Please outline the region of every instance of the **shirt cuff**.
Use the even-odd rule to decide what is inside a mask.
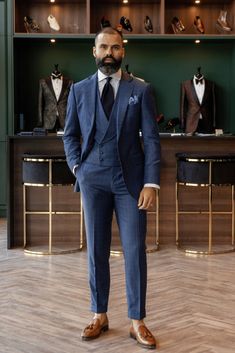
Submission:
[[[144,184],[144,187],[152,187],[158,189],[160,189],[160,185],[151,183],[148,183]]]

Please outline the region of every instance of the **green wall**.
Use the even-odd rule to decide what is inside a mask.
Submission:
[[[217,127],[222,128],[226,131],[235,132],[235,121],[231,121],[231,113],[234,109],[235,103],[231,91],[234,84],[234,78],[231,74],[234,63],[235,44],[231,41],[218,42],[212,41],[203,42],[199,45],[195,45],[192,40],[184,41],[157,41],[129,40],[126,49],[126,56],[122,65],[129,64],[129,69],[136,75],[152,83],[155,89],[157,101],[158,111],[164,114],[166,119],[179,116],[180,83],[185,80],[190,79],[196,71],[198,66],[202,66],[202,72],[206,78],[215,82],[216,90],[217,122]],[[27,129],[31,129],[36,125],[38,104],[38,82],[40,78],[50,75],[56,62],[63,74],[76,81],[80,80],[91,74],[96,70],[92,53],[93,40],[80,41],[74,40],[69,41],[59,40],[55,44],[51,44],[48,39],[39,40],[17,39],[15,47],[15,80],[16,84],[15,89],[15,110],[17,114],[23,113],[27,122]]]

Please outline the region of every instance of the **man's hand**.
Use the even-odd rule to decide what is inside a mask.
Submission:
[[[141,190],[138,202],[138,208],[140,209],[147,210],[152,206],[155,204],[156,196],[156,189],[152,187],[145,187]]]

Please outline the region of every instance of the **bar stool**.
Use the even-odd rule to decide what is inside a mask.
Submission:
[[[235,155],[230,154],[226,155],[212,155],[196,153],[176,153],[176,159],[177,163],[176,168],[177,172],[176,179],[176,243],[177,247],[183,249],[185,252],[197,254],[209,254],[230,252],[235,250],[234,243],[234,218],[235,206],[234,195],[235,173]],[[183,246],[179,231],[179,215],[208,215],[208,245],[204,250],[201,243],[198,248],[191,245]],[[190,210],[183,210],[179,205],[180,191],[183,185],[185,189],[192,187],[196,188],[204,187],[208,188],[208,209],[204,211],[200,209],[195,210],[196,205]],[[223,247],[220,243],[219,248],[217,243],[216,248],[218,249],[214,249],[215,244],[213,242],[213,224],[214,215],[231,215],[231,245]],[[212,203],[212,191],[219,186],[226,186],[231,187],[231,210],[223,211],[213,211],[214,200]],[[194,220],[190,225],[192,230],[198,232],[200,224]],[[201,190],[197,189],[198,193]]]
[[[149,245],[147,245],[146,251],[147,253],[151,253],[156,251],[159,250],[159,191],[157,188],[156,193],[156,200],[155,204],[151,210],[147,211],[147,219],[152,216],[154,217],[153,224],[154,222],[153,237],[153,244]],[[110,252],[112,256],[113,255],[120,255],[124,252],[122,250],[118,248],[112,247]],[[149,231],[147,231],[147,237],[148,239],[148,235]],[[150,223],[148,222],[147,222],[148,224]]]
[[[69,169],[67,165],[65,156],[59,155],[40,155],[24,154],[22,158],[22,162],[23,200],[23,222],[24,244],[24,252],[43,255],[59,254],[75,252],[81,250],[83,246],[83,219],[82,204],[80,199],[80,209],[76,211],[54,210],[54,200],[53,193],[58,196],[60,187],[69,186],[73,186],[75,182],[75,178]],[[72,246],[68,241],[64,241],[62,246],[57,244],[56,247],[53,242],[53,224],[64,226],[60,219],[63,215],[69,216],[74,215],[78,215],[80,219],[79,226],[79,231],[75,234],[79,233],[79,237]],[[31,234],[27,230],[27,215],[35,216],[44,215],[48,216],[48,235],[46,235],[47,241],[42,241],[43,244],[37,245],[38,246],[29,243],[29,236],[33,234],[32,226],[37,224],[38,220],[30,222],[31,224]],[[30,198],[30,188],[37,188],[37,192],[41,188],[45,188],[49,190],[45,192],[46,196],[46,210],[28,210],[27,197]],[[40,190],[37,199],[39,203],[43,201],[43,190]],[[53,218],[57,215],[57,222],[53,222]],[[45,224],[41,224],[42,230]],[[40,242],[38,238],[36,243]]]

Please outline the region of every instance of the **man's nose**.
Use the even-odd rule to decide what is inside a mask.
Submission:
[[[111,47],[107,47],[106,53],[108,54],[106,55],[111,55],[112,53],[112,47],[110,46]]]

